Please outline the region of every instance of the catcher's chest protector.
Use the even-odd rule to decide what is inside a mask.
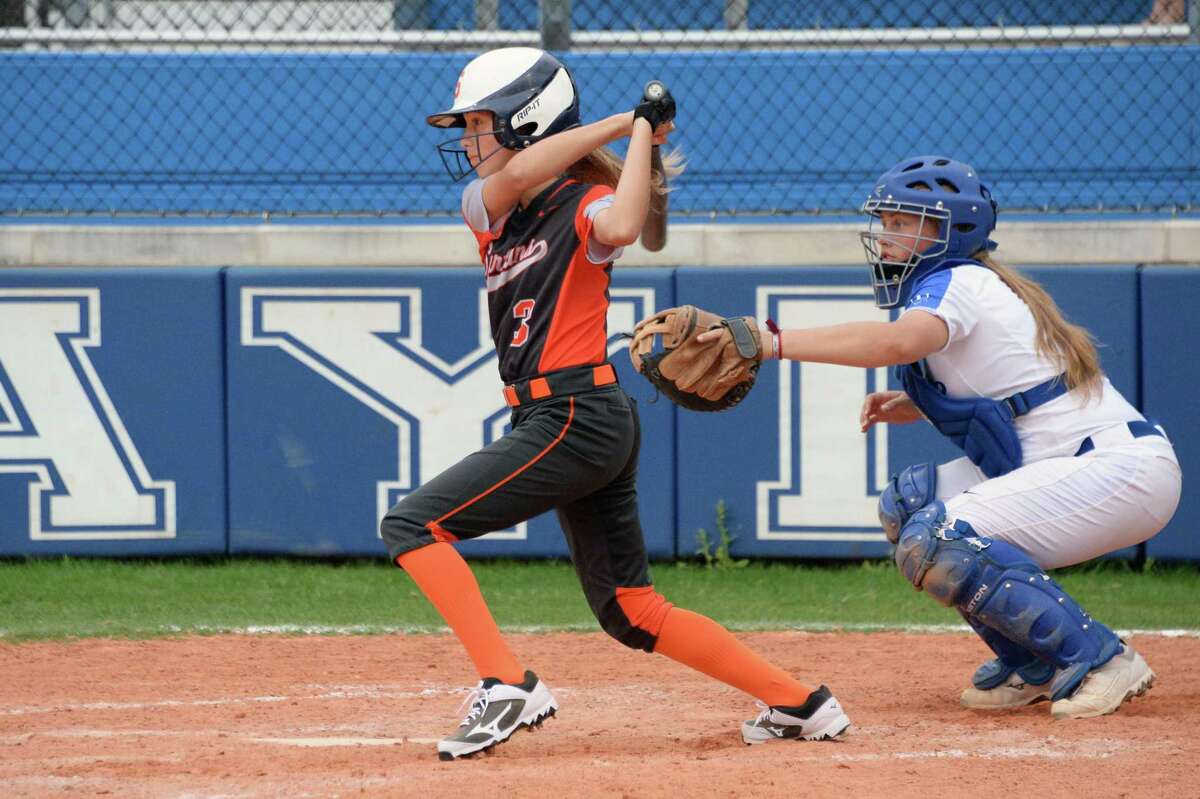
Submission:
[[[491,329],[498,355],[501,380],[510,383],[529,376],[573,366],[603,362],[606,356],[608,292],[611,264],[593,264],[587,258],[586,236],[592,223],[583,214],[589,203],[612,192],[609,187],[584,185],[562,177],[541,193],[527,208],[515,208],[497,235],[473,231],[479,242],[486,278]]]
[[[990,478],[1001,476],[1021,466],[1023,460],[1021,444],[1014,423],[1015,418],[1066,393],[1066,375],[1061,375],[1025,391],[999,401],[984,397],[966,398],[951,398],[937,385],[926,378],[922,364],[912,364],[896,368],[907,394],[938,431],[949,438]]]

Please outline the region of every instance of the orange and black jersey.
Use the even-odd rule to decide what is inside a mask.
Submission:
[[[497,349],[501,379],[507,383],[543,373],[580,365],[599,364],[606,360],[607,325],[611,263],[597,264],[587,259],[588,241],[593,221],[584,213],[591,203],[613,192],[610,187],[582,184],[560,177],[524,208],[516,207],[495,233],[474,230],[485,270],[492,335]]]

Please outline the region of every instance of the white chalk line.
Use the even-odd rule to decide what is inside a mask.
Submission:
[[[60,702],[50,705],[29,705],[0,708],[0,717],[42,715],[60,712],[111,711],[142,710],[232,706],[258,704],[276,704],[294,701],[325,701],[349,699],[392,700],[405,700],[438,697],[464,697],[474,689],[469,686],[430,686],[419,689],[393,689],[371,685],[348,685],[328,686],[318,685],[303,686],[317,693],[202,699],[167,699],[144,701],[126,701]],[[585,697],[592,698],[605,691],[627,695],[634,693],[662,698],[667,695],[663,690],[638,684],[582,688]],[[573,697],[579,689],[568,686],[555,685],[554,690],[555,697],[561,700]]]
[[[32,732],[12,736],[0,737],[0,745],[15,745],[24,744],[34,739],[52,738],[63,739],[158,738],[186,738],[219,737],[226,739],[286,746],[307,747],[388,746],[409,744],[428,745],[436,744],[440,739],[421,737],[323,736],[301,736],[291,737],[231,734],[226,731],[217,729],[161,730],[70,729]],[[112,759],[107,757],[96,757],[91,759]]]
[[[1070,752],[1050,749],[1045,747],[999,747],[993,749],[985,748],[970,750],[958,749],[884,753],[866,753],[851,755],[834,755],[817,758],[803,758],[809,760],[831,760],[835,762],[853,763],[874,762],[893,760],[925,760],[981,758],[991,760],[1040,758],[1051,760],[1090,759],[1105,759],[1113,756],[1116,751],[1088,752]]]
[[[1132,740],[1106,738],[1092,741],[1066,742],[1060,748],[1043,742],[1024,745],[981,746],[880,753],[843,754],[825,752],[791,759],[819,762],[859,763],[891,761],[952,760],[979,758],[990,760],[1009,760],[1037,758],[1058,761],[1107,759],[1122,754],[1162,749],[1164,742],[1148,746]],[[290,737],[251,735],[231,735],[215,728],[187,731],[77,729],[32,733],[0,739],[4,744],[23,743],[35,737],[77,738],[164,737],[207,737],[222,736],[229,741],[240,740],[247,743],[300,748],[330,748],[396,746],[435,746],[439,739],[427,737],[305,736]],[[89,760],[110,760],[108,756],[98,756]],[[126,756],[117,759],[123,760],[138,760]]]
[[[75,703],[61,703],[45,706],[21,706],[9,708],[0,708],[0,716],[18,716],[70,711],[139,710],[161,708],[201,707],[255,704],[269,704],[300,700],[326,701],[331,700],[367,698],[372,699],[409,699],[468,692],[467,688],[444,689],[440,688],[426,688],[419,690],[387,690],[372,686],[350,686],[308,695],[272,695],[191,700],[169,699],[140,702],[118,702],[106,701]]]
[[[420,699],[442,696],[464,696],[474,689],[467,686],[449,686],[427,687],[416,690],[392,689],[371,685],[347,685],[333,686],[309,685],[309,689],[318,693],[203,699],[166,699],[136,702],[130,701],[59,702],[52,705],[29,705],[0,708],[0,717],[38,715],[60,712],[169,709],[193,707],[215,707],[260,704],[275,704],[293,701],[325,701],[349,699],[394,700]],[[574,688],[555,686],[554,694],[561,699],[574,694]],[[635,685],[628,690],[638,690]]]
[[[389,738],[349,737],[298,737],[294,738],[278,737],[247,737],[242,739],[252,742],[286,746],[311,748],[334,747],[374,746],[390,746],[410,744],[427,745],[435,745],[439,739],[435,738]]]

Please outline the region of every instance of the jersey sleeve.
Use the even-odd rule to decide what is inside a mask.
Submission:
[[[602,211],[612,206],[614,199],[613,190],[606,186],[597,186],[588,191],[580,203],[575,222],[577,232],[581,241],[586,242],[588,260],[594,264],[604,264],[615,260],[623,254],[623,247],[615,247],[598,242],[592,236],[592,229],[595,217]]]
[[[464,188],[462,198],[462,215],[468,226],[477,233],[498,233],[507,219],[511,214],[511,210],[494,222],[490,223],[486,207],[482,195],[483,186],[486,178],[476,178]]]
[[[955,274],[956,269],[947,269],[929,276],[916,287],[901,315],[917,310],[929,313],[940,318],[946,323],[948,330],[947,346],[952,342],[962,339],[970,333],[977,321],[977,305],[970,282]]]

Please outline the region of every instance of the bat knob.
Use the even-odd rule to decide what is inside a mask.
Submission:
[[[665,84],[657,80],[651,80],[645,85],[643,95],[645,100],[650,101],[657,101],[666,96],[667,92]]]

